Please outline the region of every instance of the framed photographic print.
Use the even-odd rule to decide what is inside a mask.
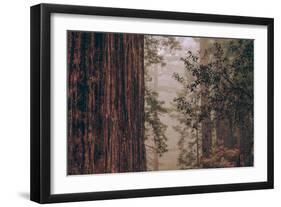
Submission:
[[[233,16],[125,9],[46,4],[31,6],[31,200],[41,203],[93,200],[215,192],[262,189],[273,189],[273,19],[269,18]]]

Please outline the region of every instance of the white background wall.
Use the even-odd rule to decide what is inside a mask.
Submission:
[[[281,5],[278,5],[279,0],[269,0],[265,1],[237,0],[228,1],[222,0],[195,0],[191,1],[185,0],[156,1],[148,0],[100,0],[92,1],[88,0],[73,1],[75,0],[65,1],[61,0],[57,1],[39,1],[35,0],[29,1],[1,1],[0,52],[0,136],[0,206],[36,206],[36,203],[29,201],[29,130],[30,124],[29,111],[29,98],[30,98],[29,87],[29,6],[42,2],[47,3],[78,4],[96,6],[105,6],[144,9],[165,10],[189,12],[223,14],[252,16],[271,17],[275,18],[275,132],[275,190],[266,190],[220,193],[176,196],[147,198],[127,199],[108,201],[102,201],[56,204],[52,206],[93,206],[147,206],[153,205],[162,206],[198,206],[252,206],[256,205],[263,206],[269,205],[276,206],[281,202],[281,181],[280,177],[281,165],[281,151],[278,147],[281,143],[280,139],[278,139],[281,135],[281,113],[280,109],[281,101],[281,97],[279,92],[281,88],[281,83],[280,79],[281,75],[279,68],[281,68],[281,46],[280,42],[281,32]]]

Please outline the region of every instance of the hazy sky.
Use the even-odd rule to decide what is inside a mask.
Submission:
[[[186,52],[190,50],[194,52],[197,52],[199,48],[199,43],[192,38],[188,37],[177,37],[177,40],[180,42],[182,49],[181,51],[177,51],[174,56],[176,57],[174,61],[169,61],[165,60],[168,56],[172,55],[167,51],[165,54],[165,50],[162,54],[167,65],[163,67],[158,69],[158,91],[160,101],[165,101],[165,108],[171,108],[172,106],[171,104],[176,95],[176,91],[179,91],[181,88],[181,86],[172,76],[174,72],[180,73],[184,73],[184,65],[180,58],[185,56]],[[178,169],[177,162],[179,150],[178,152],[177,142],[179,141],[179,134],[172,127],[178,125],[177,119],[170,117],[169,112],[163,116],[159,117],[162,123],[168,126],[166,131],[166,135],[168,139],[167,143],[168,147],[168,152],[164,153],[162,157],[159,158],[159,170],[165,170]]]

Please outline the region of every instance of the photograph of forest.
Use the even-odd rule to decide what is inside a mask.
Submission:
[[[111,173],[216,168],[243,167],[254,166],[254,40],[244,39],[193,37],[141,34],[74,31],[67,31],[67,175]]]

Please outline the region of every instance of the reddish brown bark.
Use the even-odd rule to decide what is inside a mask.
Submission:
[[[212,130],[211,126],[211,122],[210,117],[206,117],[202,122],[202,153],[203,157],[209,157],[210,153],[211,153],[212,141],[212,137],[211,130]]]
[[[136,171],[144,171],[146,167],[144,140],[144,92],[143,35],[104,33],[76,32],[69,31],[68,34],[68,174],[110,173]]]
[[[219,146],[224,145],[222,146],[231,147],[229,148],[235,147],[238,140],[235,137],[234,133],[235,133],[233,125],[229,119],[225,118],[219,113],[216,114],[219,114],[216,121],[216,127],[217,145]]]

